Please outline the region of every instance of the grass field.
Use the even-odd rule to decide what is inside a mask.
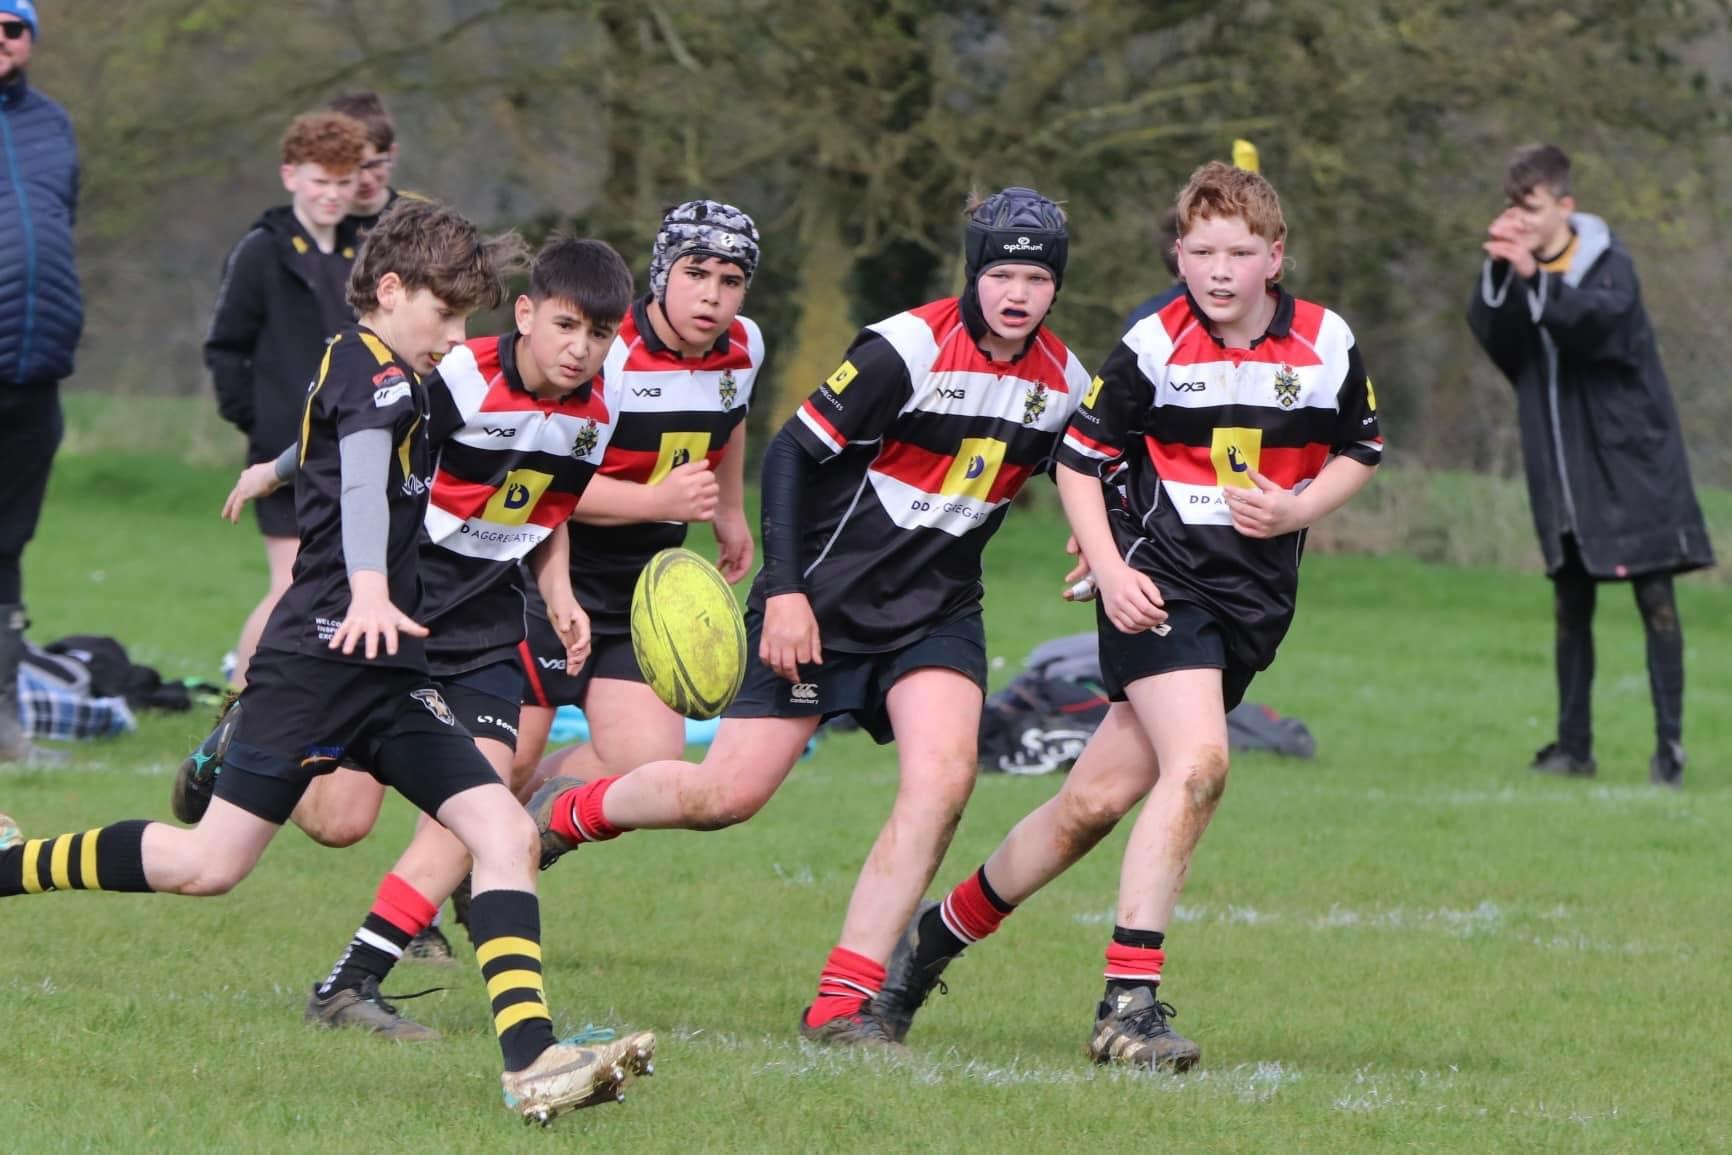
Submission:
[[[1597,708],[1599,781],[1539,781],[1521,769],[1551,722],[1549,588],[1537,575],[1426,567],[1402,558],[1312,557],[1306,564],[1301,614],[1279,662],[1250,695],[1307,720],[1320,740],[1313,763],[1241,757],[1170,930],[1166,994],[1205,1049],[1205,1068],[1184,1078],[1098,1071],[1083,1060],[1123,842],[1115,836],[952,969],[901,1059],[812,1050],[792,1030],[894,785],[894,757],[855,734],[829,738],[757,820],[721,834],[644,833],[577,854],[543,877],[549,991],[561,1029],[592,1023],[659,1031],[658,1073],[625,1104],[563,1119],[552,1133],[527,1132],[498,1105],[497,1052],[476,972],[405,965],[387,989],[452,988],[408,1005],[447,1040],[414,1050],[302,1027],[306,987],[328,969],[410,828],[408,808],[394,803],[377,835],[350,851],[325,851],[289,830],[239,892],[217,900],[61,894],[0,905],[0,1012],[7,1048],[0,1088],[0,1151],[824,1151],[1108,1149],[1244,1151],[1696,1151],[1732,1146],[1722,1079],[1732,1060],[1727,828],[1732,819],[1732,588],[1696,580],[1679,587],[1690,652],[1688,790],[1661,794],[1644,784],[1651,727],[1639,629],[1623,590],[1602,597]],[[257,536],[213,517],[230,474],[143,458],[105,464],[64,458],[26,575],[38,636],[109,631],[167,673],[210,675],[264,579]],[[204,718],[150,718],[137,736],[79,751],[74,767],[52,773],[0,768],[0,807],[39,835],[135,816],[164,817],[171,771]],[[1056,599],[1060,527],[1049,510],[1019,511],[989,553],[988,633],[1006,679],[1034,643],[1092,620]],[[1058,781],[984,778],[938,882],[956,882]]]

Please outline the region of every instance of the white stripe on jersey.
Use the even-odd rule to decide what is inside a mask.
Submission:
[[[765,349],[761,331],[755,322],[741,315],[735,319],[744,329],[750,366],[725,369],[689,370],[672,368],[648,370],[626,368],[633,352],[644,340],[639,334],[629,344],[623,336],[614,338],[604,364],[605,396],[610,412],[616,415],[627,412],[724,412],[743,406],[749,408]],[[722,405],[722,375],[731,375],[734,394],[731,404]]]
[[[1117,455],[1082,442],[1068,430],[1063,439],[1064,445],[1073,452],[1103,462],[1113,459]]]
[[[1224,489],[1218,485],[1200,485],[1161,479],[1161,484],[1180,519],[1187,524],[1232,526],[1232,516],[1223,495]]]
[[[958,538],[981,526],[992,513],[1008,501],[988,502],[970,497],[927,493],[876,469],[868,469],[867,475],[884,510],[894,523],[904,529],[930,528],[939,530]]]
[[[833,453],[841,453],[844,447],[818,422],[807,412],[803,404],[796,412],[797,416],[810,432]]]
[[[1157,316],[1147,318],[1124,335],[1123,341],[1136,355],[1138,371],[1154,385],[1154,405],[1188,408],[1209,408],[1230,405],[1250,405],[1290,411],[1301,408],[1338,409],[1338,392],[1347,369],[1347,355],[1354,342],[1344,321],[1335,313],[1325,310],[1315,346],[1296,334],[1293,338],[1310,347],[1317,354],[1320,364],[1295,366],[1247,359],[1236,366],[1228,357],[1186,364],[1172,362],[1176,346]],[[1290,372],[1294,377],[1282,382],[1282,392],[1276,392],[1277,378]],[[1181,332],[1180,341],[1195,327],[1194,321]]]
[[[958,416],[998,418],[1017,425],[1026,424],[1028,428],[1056,432],[1066,425],[1080,401],[1082,391],[1072,385],[1068,393],[1042,388],[1046,396],[1035,420],[1025,423],[1030,396],[1038,387],[1034,381],[1010,375],[963,371],[938,371],[929,373],[922,385],[902,408],[901,414],[920,412]]]
[[[429,503],[424,521],[429,538],[440,547],[460,555],[487,560],[520,560],[550,535],[550,528],[532,524],[509,525],[490,521],[478,516],[462,519]]]
[[[437,371],[461,414],[466,421],[479,409],[491,384],[481,373],[473,351],[465,344],[460,344],[440,360]]]
[[[917,382],[920,375],[931,366],[938,356],[939,345],[930,325],[921,317],[909,310],[868,326],[869,330],[876,332],[886,339],[902,358],[909,369],[912,379]],[[947,341],[953,334],[946,334]]]

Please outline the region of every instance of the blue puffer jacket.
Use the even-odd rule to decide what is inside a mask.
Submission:
[[[61,107],[20,79],[0,87],[0,387],[21,383],[38,384],[58,381],[72,374],[74,353],[83,329],[83,301],[74,261],[73,229],[79,189],[79,164],[71,121]]]

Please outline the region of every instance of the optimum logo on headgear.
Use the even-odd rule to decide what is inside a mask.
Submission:
[[[983,201],[970,213],[965,236],[965,258],[967,282],[971,287],[980,275],[996,265],[1013,263],[1041,265],[1051,271],[1056,286],[1061,286],[1068,255],[1068,238],[1065,213],[1056,203],[1027,187],[1011,186]]]
[[[664,217],[653,246],[649,273],[651,290],[657,302],[665,300],[668,276],[679,257],[691,255],[719,258],[739,265],[749,286],[760,258],[759,236],[753,219],[739,208],[717,201],[700,199],[686,202],[670,210]]]

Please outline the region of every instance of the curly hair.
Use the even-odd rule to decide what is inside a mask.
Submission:
[[[331,111],[318,111],[298,115],[289,125],[281,140],[282,163],[286,165],[317,164],[333,175],[344,175],[358,169],[363,159],[368,140],[366,128],[352,117]]]
[[[455,311],[466,313],[498,306],[504,298],[504,278],[524,271],[528,247],[515,231],[487,238],[461,214],[438,201],[404,197],[393,203],[370,231],[352,269],[347,290],[348,303],[361,315],[378,309],[378,284],[387,273],[395,273],[409,292],[424,288]]]
[[[1201,219],[1242,218],[1251,233],[1273,244],[1284,239],[1287,231],[1278,194],[1268,180],[1258,173],[1239,168],[1222,161],[1213,161],[1195,170],[1176,200],[1178,235],[1182,238]]]

